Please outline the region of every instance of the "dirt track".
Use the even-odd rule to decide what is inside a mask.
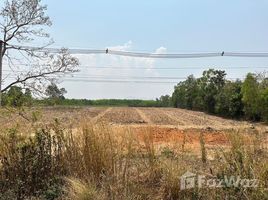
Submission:
[[[268,140],[267,130],[267,126],[258,124],[254,124],[244,121],[240,121],[232,120],[210,115],[200,112],[191,111],[182,109],[166,108],[113,108],[98,115],[101,115],[97,117],[99,122],[104,121],[109,123],[116,130],[123,130],[127,127],[138,139],[139,141],[144,142],[144,140],[149,134],[156,148],[160,149],[167,146],[177,146],[186,148],[193,153],[200,154],[200,136],[202,133],[208,151],[214,151],[215,148],[226,148],[230,145],[228,137],[228,133],[241,133],[250,138],[250,135],[255,134],[257,129],[261,134],[262,132],[263,142]]]
[[[182,109],[168,108],[135,108],[121,107],[103,108],[99,107],[77,108],[44,108],[33,111],[38,113],[39,122],[48,123],[52,122],[56,117],[63,126],[74,128],[79,127],[82,123],[89,122],[93,124],[100,123],[110,124],[113,129],[118,129],[123,130],[127,127],[140,140],[148,133],[152,135],[154,142],[160,146],[163,144],[170,144],[174,143],[181,144],[185,142],[191,147],[191,149],[199,148],[200,134],[204,134],[204,139],[207,145],[214,147],[229,145],[226,136],[229,132],[240,132],[247,135],[254,134],[256,130],[257,130],[265,136],[263,141],[268,141],[267,133],[268,131],[268,127],[260,124],[254,124],[244,121],[240,121],[232,120],[210,115],[200,112],[191,111]],[[17,114],[7,113],[1,110],[0,117],[0,123],[3,130],[7,128],[14,127],[14,125],[19,124],[21,128],[28,130],[32,123],[30,123]],[[31,118],[33,110],[29,110],[25,117]]]
[[[252,126],[252,124],[244,121],[238,121],[226,119],[219,117],[210,115],[200,112],[191,111],[182,109],[168,108],[118,108],[117,107],[99,113],[99,116],[97,116],[99,122],[104,121],[110,123],[114,125],[129,125],[136,126],[134,125],[145,126],[151,126],[176,127],[180,129],[196,128],[197,129],[211,128],[216,130],[231,129],[235,129],[248,128]]]
[[[77,126],[81,122],[89,121],[94,124],[97,123],[104,122],[114,126],[146,127],[153,126],[160,128],[174,128],[182,130],[191,129],[230,130],[245,130],[254,128],[259,129],[265,129],[268,127],[266,126],[258,124],[253,124],[249,122],[232,120],[206,114],[205,113],[174,108],[139,108],[119,107],[101,108],[103,107],[72,108],[56,108],[52,107],[48,108],[37,108],[29,110],[22,116],[31,120],[33,113],[37,116],[38,120],[43,123],[49,123],[53,121],[57,118],[63,125],[70,126]],[[0,110],[0,123],[2,127],[6,127],[21,123],[27,125],[28,122],[23,119],[17,112],[9,112],[3,109],[4,110]]]

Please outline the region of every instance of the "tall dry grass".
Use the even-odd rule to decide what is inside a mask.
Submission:
[[[236,132],[229,133],[230,149],[217,149],[214,159],[208,159],[203,134],[200,138],[200,157],[188,154],[182,155],[186,141],[185,139],[178,150],[168,146],[159,151],[150,128],[145,134],[141,141],[128,129],[116,129],[104,124],[91,124],[87,122],[82,122],[78,129],[65,129],[56,120],[54,124],[43,126],[35,126],[33,133],[20,132],[19,128],[15,127],[0,134],[0,199],[73,199],[77,200],[104,199],[163,199],[167,200],[186,199],[268,199],[267,187],[268,183],[268,161],[267,150],[263,145],[262,133],[254,132],[249,138],[247,135]],[[184,190],[180,189],[180,177],[187,171],[199,174],[204,174],[209,177],[240,176],[244,178],[254,178],[259,180],[259,186],[255,188],[230,187],[218,188],[195,188]]]

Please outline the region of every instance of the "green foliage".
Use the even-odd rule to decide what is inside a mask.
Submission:
[[[199,83],[201,90],[200,89],[201,96],[203,101],[204,109],[210,113],[215,113],[216,100],[216,96],[220,93],[221,89],[224,87],[225,83],[225,78],[226,74],[225,71],[210,69],[208,71],[204,71],[203,74],[203,76],[199,79]]]
[[[228,80],[216,98],[216,113],[218,113],[222,115],[227,117],[238,118],[243,116],[243,109],[242,96],[241,89],[242,85],[241,81],[232,82]]]
[[[157,98],[156,100],[157,106],[162,107],[170,107],[172,103],[171,98],[169,95],[162,95],[159,99]]]
[[[11,130],[6,134],[1,134],[0,137],[1,164],[0,173],[0,194],[5,194],[9,196],[8,192],[11,191],[12,195],[17,197],[13,199],[26,199],[32,196],[42,196],[46,199],[56,199],[60,194],[60,190],[59,186],[62,182],[60,178],[61,176],[65,175],[65,167],[62,161],[63,157],[63,144],[62,131],[56,123],[51,130],[40,129],[42,130],[36,130],[34,137],[24,137],[19,134],[16,128]]]
[[[67,106],[116,106],[135,107],[159,107],[163,105],[161,102],[153,100],[147,100],[127,99],[101,99],[97,100],[79,99],[61,99],[57,101],[56,101],[54,105]],[[51,105],[51,101],[50,99],[46,99],[44,100],[35,100],[35,103],[39,105]]]
[[[175,88],[174,92],[172,96],[172,100],[174,107],[179,107],[183,108],[196,109],[202,107],[199,105],[199,101],[196,101],[199,95],[198,84],[197,79],[195,79],[193,75],[190,75],[186,80],[186,81],[178,83],[178,84]]]
[[[54,83],[52,83],[52,84],[48,86],[46,90],[46,94],[49,98],[48,101],[49,99],[48,103],[52,105],[58,104],[58,102],[65,99],[64,94],[65,94],[68,92],[64,89],[66,88],[58,88],[58,86]]]
[[[47,99],[33,99],[30,90],[24,90],[17,86],[11,87],[9,91],[3,94],[3,104],[9,106],[19,107],[23,106],[40,105],[81,106],[115,106],[138,107],[172,107],[203,111],[227,117],[236,118],[240,118],[244,117],[251,120],[263,120],[268,121],[268,80],[265,73],[259,74],[255,74],[249,73],[243,82],[238,80],[234,81],[227,81],[225,78],[226,74],[225,71],[210,69],[203,72],[202,76],[199,78],[195,78],[192,74],[184,81],[179,82],[174,88],[173,96],[163,95],[155,100],[121,99],[101,99],[97,100],[79,99],[67,99],[63,96],[66,92],[65,88],[60,88],[55,84],[50,84],[46,90]]]
[[[227,117],[238,118],[244,117],[253,120],[264,120],[268,121],[268,80],[265,76],[265,74],[258,75],[249,73],[244,82],[238,80],[234,82],[225,80],[226,73],[224,71],[210,69],[203,72],[202,77],[196,79],[191,75],[184,81],[178,83],[175,87],[171,98],[172,104],[175,107],[197,110],[203,111],[220,115]]]
[[[164,147],[161,152],[161,155],[165,157],[170,158],[174,157],[175,154],[173,150],[167,147]]]
[[[267,88],[261,91],[260,95],[261,103],[262,103],[261,106],[261,110],[262,116],[267,123],[268,121],[268,86]]]
[[[248,73],[245,80],[243,83],[242,88],[242,93],[243,97],[242,100],[244,104],[244,109],[246,116],[250,119],[256,120],[260,119],[261,112],[260,99],[259,82],[258,84],[257,78],[254,74]]]
[[[33,97],[32,99],[31,91],[28,89],[27,88],[24,93],[23,90],[21,87],[16,86],[12,86],[7,92],[3,94],[3,105],[17,107],[27,106],[31,106],[33,102]]]
[[[220,92],[224,86],[225,82],[225,75],[226,75],[224,71],[218,70],[209,69],[208,71],[204,71],[202,77],[196,80],[193,75],[189,76],[186,80],[179,83],[175,88],[174,92],[172,96],[173,105],[176,107],[199,110],[207,111],[208,112],[215,113],[216,100],[217,96]]]

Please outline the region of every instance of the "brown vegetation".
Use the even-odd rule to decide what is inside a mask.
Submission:
[[[24,199],[28,198],[53,199],[138,199],[164,199],[168,200],[181,199],[267,199],[268,162],[267,151],[267,133],[259,127],[255,128],[232,129],[220,130],[205,126],[201,129],[178,125],[164,126],[151,124],[147,125],[143,124],[139,125],[140,116],[138,111],[132,108],[92,109],[92,117],[84,113],[90,113],[91,109],[74,109],[67,112],[62,112],[62,116],[70,119],[74,116],[79,117],[79,122],[76,118],[71,122],[77,122],[71,126],[60,123],[65,121],[61,118],[52,122],[42,122],[37,119],[28,124],[31,128],[26,131],[24,126],[10,123],[9,128],[1,129],[0,140],[0,156],[1,160],[0,171],[0,199]],[[180,177],[187,171],[211,177],[238,176],[250,179],[254,178],[259,180],[258,188],[197,188],[182,190],[180,183]],[[102,122],[95,125],[95,120],[99,120],[108,116],[115,119],[110,125]],[[127,117],[133,113],[137,113],[128,121],[137,123],[133,125],[127,125]],[[42,116],[42,121],[53,119],[52,113],[50,119]],[[47,110],[46,112],[56,112],[60,113],[62,111]],[[120,111],[124,113],[116,116]]]

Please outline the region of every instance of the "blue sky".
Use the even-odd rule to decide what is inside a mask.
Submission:
[[[110,1],[108,0],[92,0],[88,1],[82,0],[71,1],[61,0],[44,0],[43,2],[48,5],[48,12],[54,24],[51,32],[57,45],[99,48],[121,44],[130,40],[133,41],[133,50],[152,51],[161,46],[167,47],[169,51],[218,51],[222,49],[236,51],[266,51],[268,39],[267,35],[268,27],[268,1],[264,0],[238,0],[234,1],[230,0],[219,1],[213,0],[161,0],[137,0],[133,1],[119,0]]]
[[[78,0],[74,1],[66,0],[43,0],[43,3],[48,5],[48,13],[54,24],[49,30],[55,42],[54,46],[75,47],[79,48],[102,49],[109,47],[116,49],[132,51],[153,52],[169,53],[230,51],[247,52],[268,52],[268,0],[226,0],[222,1],[210,0],[135,0],[130,1],[122,0]],[[172,60],[164,59],[148,59],[128,58],[117,56],[98,56],[80,55],[81,65],[101,67],[106,66],[117,66],[129,69],[117,70],[101,70],[91,69],[81,66],[80,75],[101,75],[109,77],[122,75],[127,76],[133,75],[138,76],[170,76],[185,77],[191,74],[199,77],[203,70],[210,68],[225,69],[229,78],[243,78],[247,72],[257,72],[265,70],[258,67],[268,67],[268,58],[231,58],[227,57],[219,58],[181,59]],[[64,81],[60,84],[68,90],[67,96],[71,98],[134,98],[153,99],[163,94],[171,94],[174,84],[94,83]],[[157,67],[189,67],[189,69],[179,70],[156,70]],[[246,69],[230,69],[233,67],[250,67]],[[147,68],[142,70],[132,69],[138,66]],[[190,67],[198,67],[201,69],[194,69]]]

